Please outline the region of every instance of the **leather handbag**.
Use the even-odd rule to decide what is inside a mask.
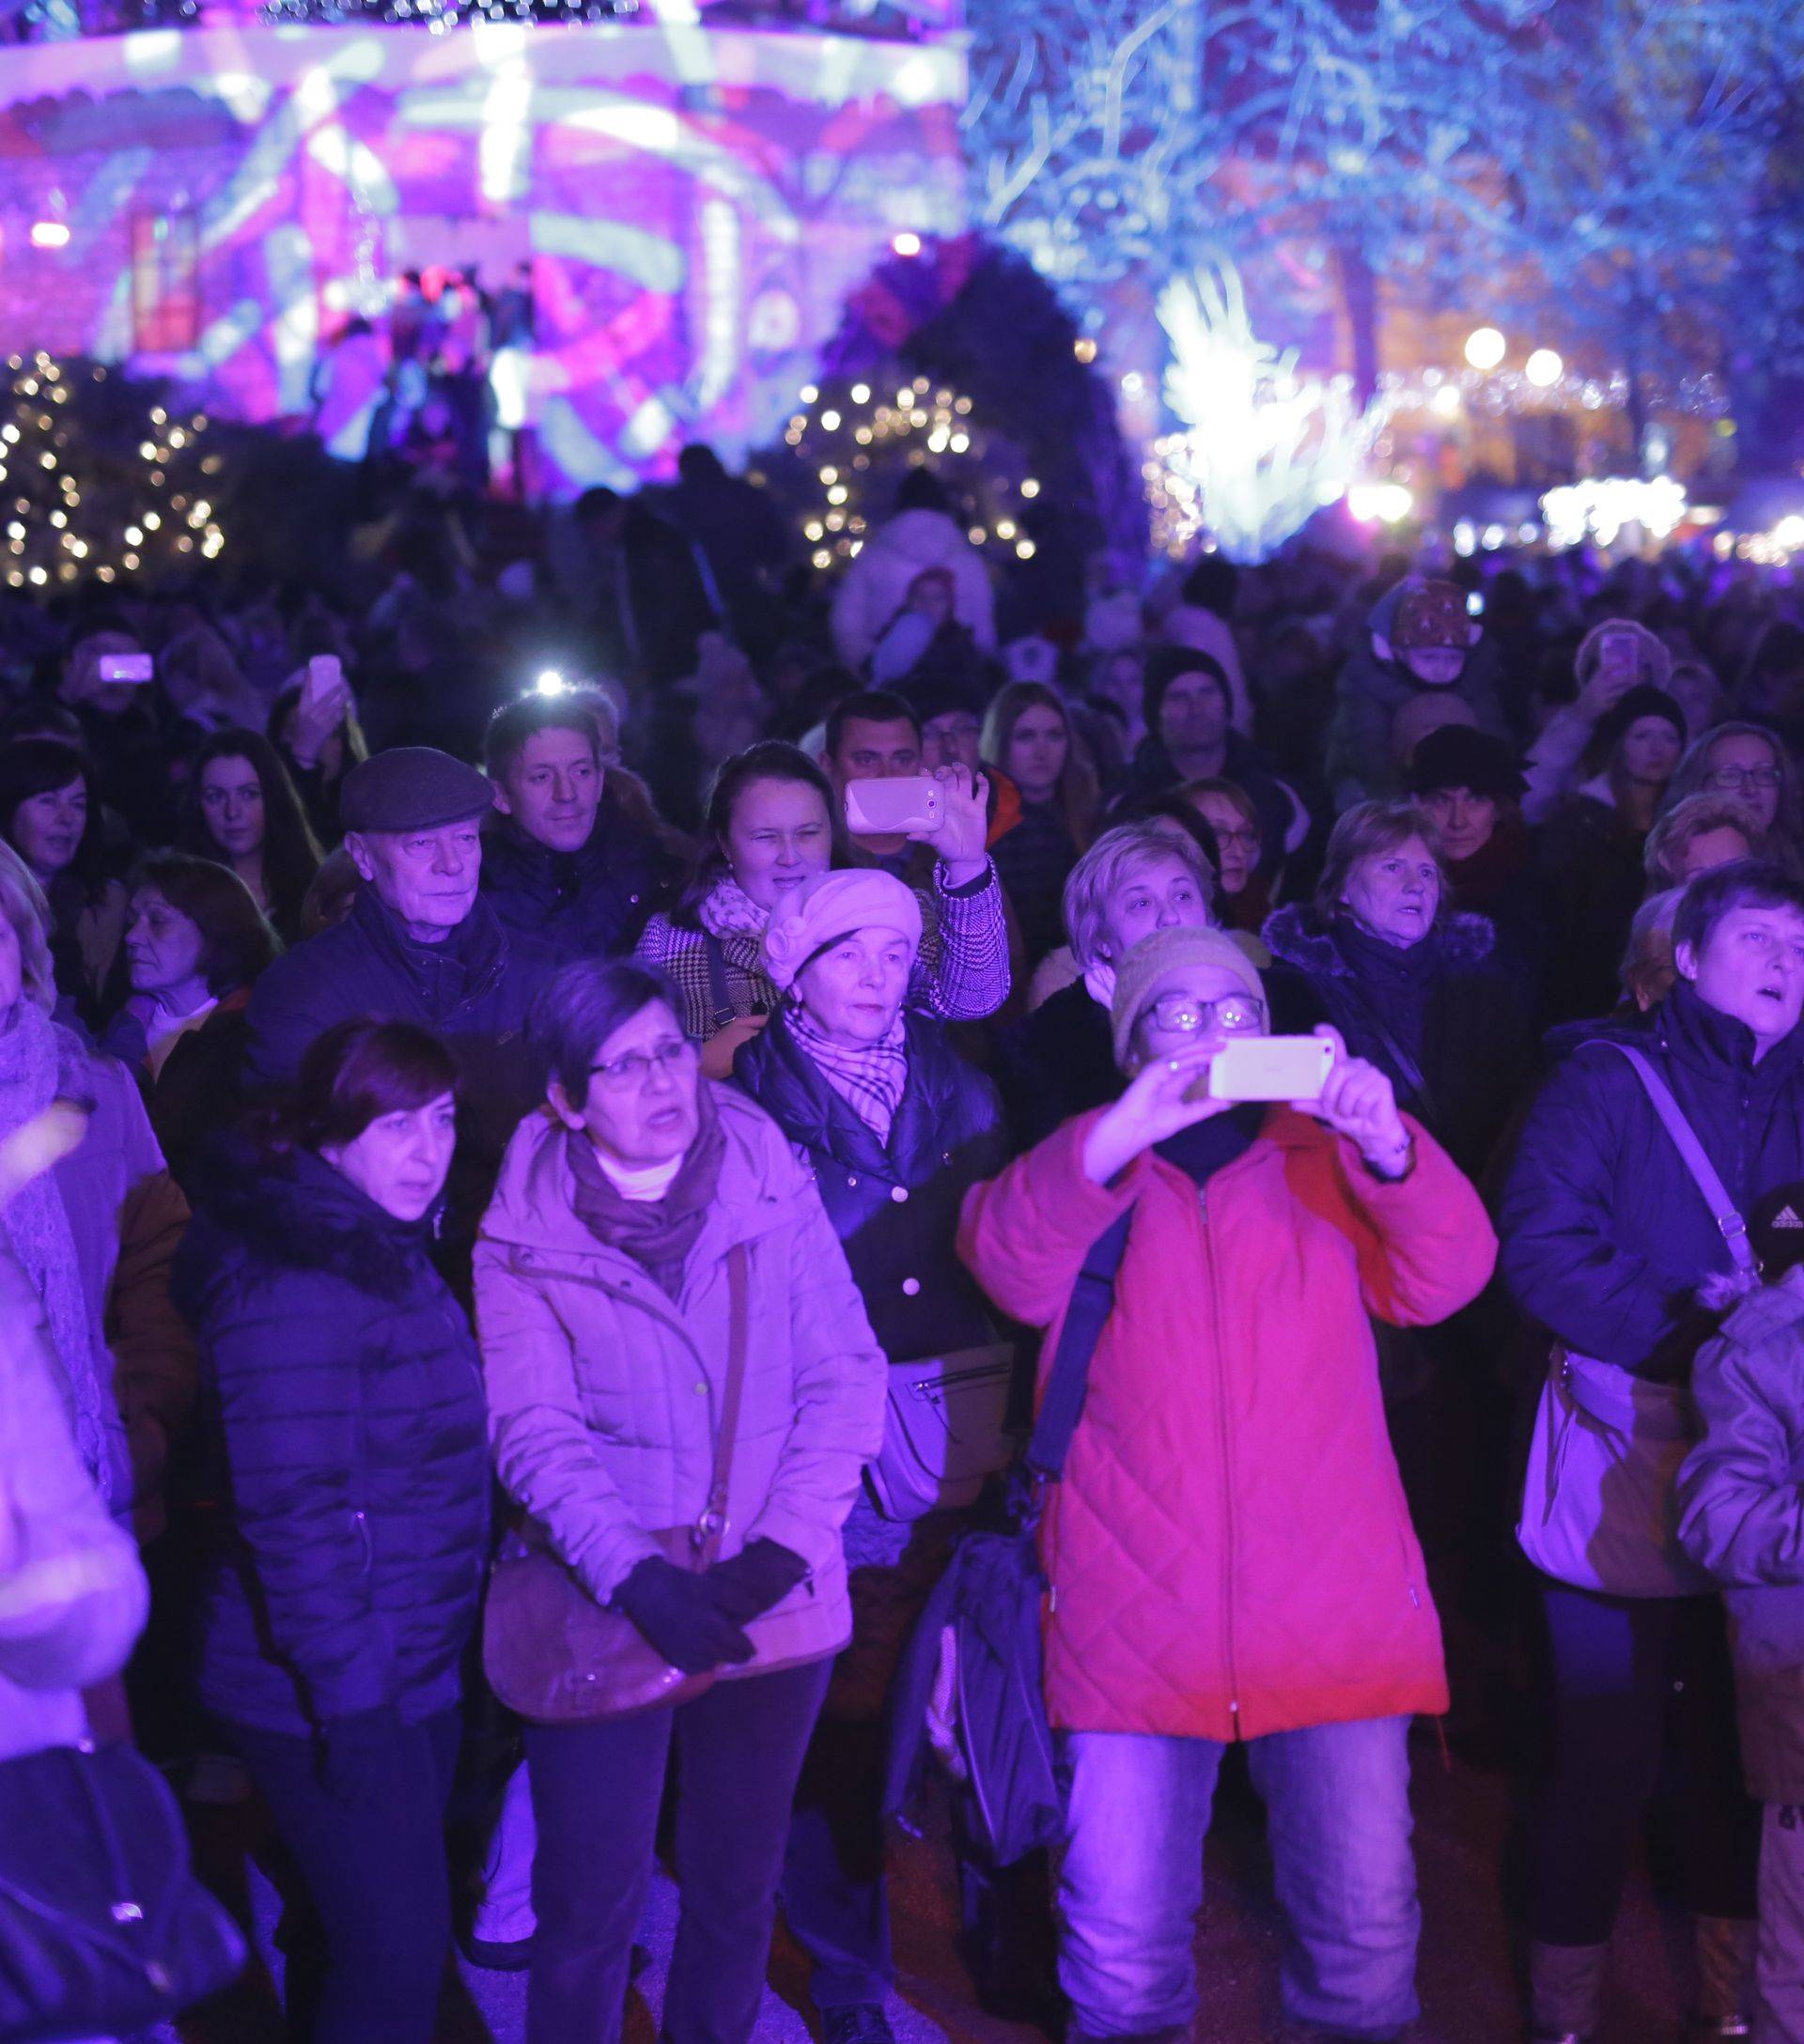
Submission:
[[[1686,1387],[1641,1379],[1620,1366],[1556,1344],[1536,1411],[1516,1537],[1524,1554],[1542,1572],[1571,1586],[1635,1599],[1701,1594],[1715,1586],[1684,1552],[1676,1540],[1676,1481],[1680,1466],[1700,1435]],[[1712,1214],[1739,1275],[1759,1275],[1744,1221],[1670,1090],[1639,1050],[1613,1044],[1632,1065]]]
[[[1008,1467],[1018,1444],[1006,1425],[1014,1369],[1014,1344],[999,1341],[889,1368],[887,1417],[882,1448],[867,1473],[879,1510],[892,1521],[912,1521],[939,1509],[961,1509],[974,1503],[987,1479]]]
[[[193,1875],[181,1815],[162,1774],[129,1745],[51,1746],[0,1764],[0,2044],[48,2044],[48,2040],[120,2036],[164,2022],[233,1980],[244,1964],[245,1947],[228,1913]]]
[[[716,1670],[688,1674],[667,1664],[627,1617],[599,1603],[552,1547],[542,1528],[529,1518],[505,1537],[490,1574],[484,1614],[483,1665],[490,1685],[502,1702],[529,1722],[551,1725],[599,1722],[688,1702],[713,1685]],[[729,1308],[728,1355],[708,1503],[694,1525],[653,1530],[650,1535],[669,1562],[700,1572],[718,1559],[726,1520],[730,1476],[742,1400],[748,1344],[749,1251],[738,1243],[726,1253]]]

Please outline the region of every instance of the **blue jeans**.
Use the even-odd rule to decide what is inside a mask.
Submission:
[[[1321,1726],[1253,1739],[1247,1747],[1252,1782],[1266,1805],[1277,1895],[1287,1920],[1282,1990],[1292,2021],[1344,2033],[1388,2036],[1418,2014],[1413,1974],[1420,1927],[1408,1802],[1407,1718],[1401,1716]],[[1060,1979],[1081,2034],[1102,2037],[1184,2029],[1197,2011],[1192,1943],[1204,1893],[1203,1850],[1223,1745],[1205,1739],[1075,1731],[1060,1738],[1067,1786],[1067,1842],[1060,1877]]]

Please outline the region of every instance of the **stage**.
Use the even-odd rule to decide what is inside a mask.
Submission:
[[[321,356],[353,313],[382,322],[394,280],[405,270],[477,269],[486,289],[530,277],[534,336],[517,358],[548,493],[665,473],[683,441],[706,438],[730,457],[777,429],[852,291],[899,234],[956,234],[966,215],[958,126],[966,72],[958,42],[643,20],[559,24],[198,26],[0,48],[0,356],[39,348],[178,376],[200,403],[226,417],[301,420],[311,411]]]

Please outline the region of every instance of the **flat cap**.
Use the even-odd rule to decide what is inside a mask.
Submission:
[[[354,766],[345,778],[339,798],[340,823],[345,831],[397,833],[443,828],[485,814],[493,803],[493,785],[482,772],[435,747],[407,746],[383,751]]]

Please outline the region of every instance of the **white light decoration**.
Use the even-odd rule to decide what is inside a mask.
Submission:
[[[1361,523],[1395,525],[1407,518],[1414,507],[1414,496],[1406,486],[1392,480],[1353,485],[1346,492],[1347,508],[1351,516]]]
[[[1464,351],[1466,361],[1472,367],[1482,372],[1487,372],[1498,367],[1503,361],[1507,346],[1504,335],[1495,327],[1482,326],[1470,333],[1466,342]]]
[[[920,236],[910,231],[904,231],[896,234],[892,240],[892,247],[895,255],[907,258],[916,257],[921,254],[923,245]]]
[[[1166,285],[1157,309],[1173,348],[1165,378],[1165,400],[1189,429],[1159,440],[1143,471],[1152,501],[1156,539],[1169,553],[1181,553],[1205,529],[1229,556],[1255,561],[1267,558],[1321,505],[1342,496],[1381,424],[1378,412],[1356,405],[1347,379],[1328,382],[1299,375],[1296,350],[1282,353],[1254,334],[1237,271],[1224,263]]]
[[[1558,548],[1577,545],[1588,538],[1608,549],[1628,526],[1638,526],[1651,538],[1665,539],[1685,518],[1687,499],[1684,486],[1672,476],[1650,478],[1594,478],[1548,491],[1540,501],[1550,544]]]
[[[1542,348],[1531,352],[1524,367],[1524,373],[1529,383],[1536,389],[1546,390],[1557,386],[1564,373],[1564,364],[1560,353],[1550,348]]]
[[[64,222],[45,220],[33,223],[29,232],[29,240],[32,246],[41,250],[59,250],[67,247],[70,240],[70,229]]]

